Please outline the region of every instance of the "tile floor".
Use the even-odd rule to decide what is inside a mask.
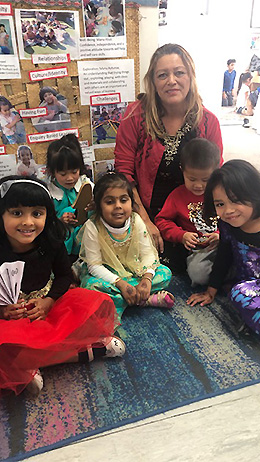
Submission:
[[[260,384],[192,404],[167,413],[120,428],[38,456],[32,457],[30,462],[120,462],[242,462],[255,462],[260,460]],[[224,157],[225,161],[235,158],[247,159],[260,169],[260,136],[251,128],[242,128],[243,118],[232,114],[228,107],[221,119],[221,125],[224,148]]]

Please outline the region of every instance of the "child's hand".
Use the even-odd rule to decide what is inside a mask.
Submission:
[[[16,122],[19,122],[21,119],[19,114],[16,114],[14,118],[15,123]]]
[[[196,293],[192,295],[188,298],[187,303],[189,305],[194,306],[198,303],[200,303],[200,306],[204,306],[211,303],[214,299],[217,292],[217,291],[215,288],[209,287],[208,288],[205,292],[200,293]]]
[[[137,296],[136,295],[136,288],[127,283],[126,281],[121,280],[117,282],[116,285],[120,291],[123,297],[129,305],[135,305]]]
[[[2,309],[2,315],[3,319],[8,320],[15,320],[22,319],[24,316],[24,309],[23,305],[24,301],[25,300],[21,299],[15,304],[11,304],[1,307]]]
[[[76,218],[75,214],[71,212],[67,212],[62,215],[61,220],[64,221],[62,222],[66,224],[70,224],[72,225],[77,224],[78,220]]]
[[[187,232],[183,235],[182,242],[182,243],[187,250],[191,250],[197,246],[198,244],[198,235],[197,233]]]
[[[147,279],[141,279],[140,283],[136,286],[136,304],[138,305],[143,303],[141,302],[146,302],[147,300],[150,295],[151,288],[152,286],[152,282],[151,282]],[[149,276],[150,278],[150,273]]]
[[[40,320],[44,320],[48,314],[53,305],[55,301],[51,298],[49,297],[45,297],[47,298],[37,298],[29,300],[28,305],[27,303],[28,307],[33,304],[33,307],[27,310],[27,316],[31,321]],[[26,304],[25,307],[23,308],[26,308]]]
[[[95,210],[95,203],[93,197],[88,205],[87,203],[87,205],[85,209],[84,209],[86,212]]]
[[[208,250],[212,250],[218,246],[219,240],[219,233],[209,233],[202,235],[207,237],[203,243],[207,248]]]

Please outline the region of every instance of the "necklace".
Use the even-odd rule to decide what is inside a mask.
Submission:
[[[177,154],[179,146],[185,134],[191,130],[191,125],[187,122],[177,131],[176,135],[168,135],[165,130],[165,127],[164,129],[165,135],[164,142],[165,148],[164,157],[166,166],[169,166],[172,161],[173,161]]]

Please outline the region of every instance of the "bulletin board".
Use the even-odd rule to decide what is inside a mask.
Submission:
[[[25,111],[19,114],[26,113],[25,109],[40,108],[40,92],[42,88],[51,87],[58,95],[62,95],[66,104],[70,121],[70,127],[78,129],[78,141],[86,141],[89,145],[93,145],[93,134],[91,130],[91,109],[89,104],[83,104],[80,85],[78,61],[84,64],[93,61],[91,57],[86,59],[71,59],[64,64],[50,63],[35,63],[30,59],[25,59],[17,49],[21,75],[21,79],[0,78],[0,95],[10,101],[16,111]],[[30,11],[53,11],[58,12],[69,11],[72,18],[77,16],[79,21],[80,37],[84,37],[84,13],[81,2],[71,1],[38,1],[32,2],[9,2],[12,6],[12,14],[14,21],[15,33],[17,44],[21,41],[21,30],[17,30],[17,11],[25,11],[31,22],[32,15]],[[134,98],[140,92],[139,52],[139,12],[137,4],[126,4],[125,9],[126,53],[124,57],[113,58],[113,60],[134,60]],[[37,164],[46,164],[46,153],[49,143],[48,141],[40,142],[34,135],[34,142],[29,142],[28,134],[33,135],[39,134],[40,122],[35,124],[35,120],[42,120],[32,117],[22,117],[26,136],[26,143],[30,148]],[[114,147],[103,147],[95,146],[95,160],[99,161],[113,158]],[[52,79],[50,72],[47,78],[39,78],[39,71],[58,69],[66,68],[66,75]],[[6,142],[2,154],[17,155],[19,144]],[[97,71],[100,62],[101,69],[106,61],[106,55],[104,59],[94,58]],[[109,0],[104,0],[103,5],[109,5]],[[50,12],[50,19],[54,18],[54,14]],[[56,21],[62,15],[56,14]],[[37,80],[32,79],[36,74]],[[0,16],[0,23],[4,17]],[[26,22],[23,18],[20,22]],[[62,122],[64,128],[66,123]]]

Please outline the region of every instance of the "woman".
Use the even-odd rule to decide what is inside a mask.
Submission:
[[[194,64],[192,58],[184,48],[175,44],[167,44],[157,49],[152,57],[148,71],[144,79],[146,93],[139,95],[138,100],[129,105],[124,118],[121,123],[117,134],[115,152],[115,167],[117,171],[125,174],[129,181],[135,183],[134,194],[135,200],[139,206],[139,213],[153,237],[159,251],[163,252],[163,242],[158,230],[152,221],[163,205],[165,200],[171,191],[184,182],[180,166],[180,153],[183,146],[191,139],[195,137],[202,137],[216,143],[220,148],[222,154],[223,148],[219,122],[213,114],[202,106],[202,101],[197,88]]]

